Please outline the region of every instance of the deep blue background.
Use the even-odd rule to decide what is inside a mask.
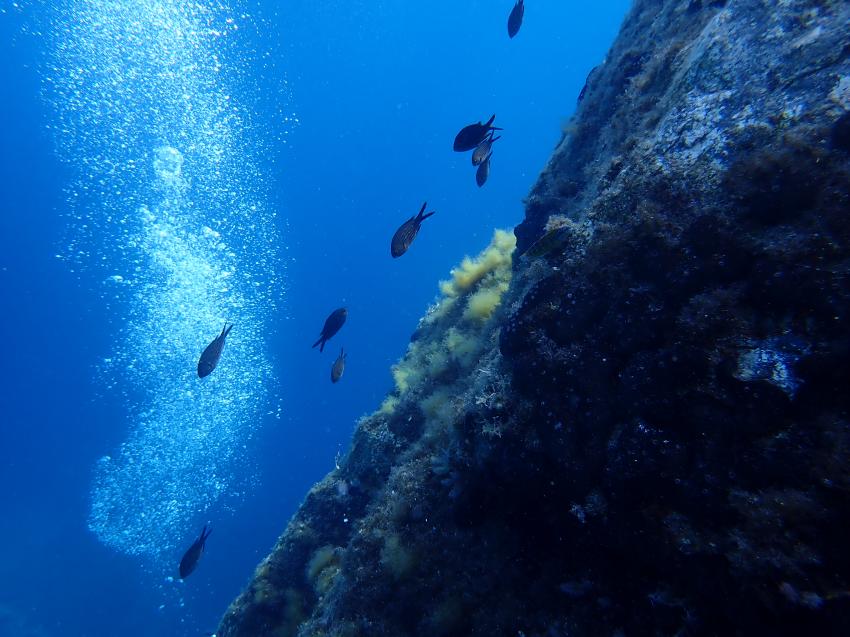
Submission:
[[[412,330],[454,263],[486,246],[494,227],[512,227],[522,218],[522,201],[558,139],[589,69],[603,59],[629,3],[527,2],[525,24],[515,40],[507,39],[505,23],[512,1],[364,1],[270,0],[253,7],[280,40],[276,68],[285,74],[300,124],[286,136],[288,143],[264,169],[275,188],[271,196],[279,213],[287,288],[278,323],[270,329],[269,339],[280,380],[283,418],[265,423],[252,451],[262,483],[235,512],[211,510],[216,529],[200,568],[186,583],[185,606],[179,609],[135,560],[103,548],[85,526],[93,461],[119,446],[131,424],[121,403],[96,387],[95,364],[110,354],[117,316],[105,316],[99,297],[103,272],[93,266],[76,273],[57,257],[68,222],[63,188],[71,181],[74,167],[60,163],[46,125],[54,114],[40,96],[40,60],[45,41],[25,28],[43,20],[38,7],[0,13],[0,70],[5,96],[0,102],[0,333],[4,342],[0,359],[0,637],[34,635],[196,635],[211,628],[278,536],[309,486],[333,467],[335,453],[345,451],[357,417],[375,409],[391,386],[390,365],[402,355]],[[452,153],[451,143],[458,128],[494,113],[505,132],[495,148],[490,181],[479,190],[468,155]],[[409,253],[397,261],[389,257],[389,237],[426,199],[437,214],[427,221]],[[350,309],[349,323],[322,355],[310,348],[327,313],[343,303]],[[341,344],[349,353],[345,378],[335,387],[328,382],[329,367]],[[259,113],[257,121],[271,131],[282,125],[277,112]],[[282,80],[264,71],[263,83]]]

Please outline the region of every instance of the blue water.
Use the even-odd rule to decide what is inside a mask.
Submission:
[[[522,201],[558,140],[589,70],[603,59],[629,3],[528,2],[522,31],[509,41],[504,24],[513,2],[306,0],[185,4],[171,0],[66,0],[0,4],[0,76],[3,80],[0,210],[0,330],[4,340],[0,368],[0,636],[199,635],[211,629],[273,543],[311,484],[322,477],[345,450],[358,417],[376,408],[392,384],[390,371],[450,267],[485,246],[495,227],[510,228],[522,219]],[[495,148],[490,181],[479,190],[467,154],[452,153],[451,142],[459,127],[495,114],[505,132]],[[218,369],[204,383],[193,376],[197,355],[226,318],[236,323]],[[389,237],[426,200],[435,212],[405,257],[390,259]],[[215,527],[199,569],[184,583],[174,581],[179,557],[206,521]],[[311,347],[328,312],[345,304],[350,320],[321,355]],[[328,370],[341,345],[348,353],[345,377],[332,387]]]

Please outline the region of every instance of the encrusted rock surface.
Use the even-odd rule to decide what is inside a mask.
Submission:
[[[516,229],[517,249],[503,232],[478,259],[465,261],[442,288],[446,296],[423,320],[406,356],[394,369],[397,389],[376,413],[362,420],[341,466],[313,488],[275,547],[221,621],[218,636],[462,636],[846,634],[850,609],[850,198],[850,2],[822,0],[637,1],[605,63],[592,74],[574,121],[528,198],[525,221]]]

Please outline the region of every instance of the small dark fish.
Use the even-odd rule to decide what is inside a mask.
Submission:
[[[204,350],[199,360],[197,368],[198,377],[203,378],[209,375],[216,367],[219,361],[225,342],[226,337],[228,336],[233,326],[233,323],[228,327],[226,321],[223,330]]]
[[[345,367],[345,362],[346,354],[342,348],[338,357],[334,363],[331,370],[331,379],[332,383],[337,383],[343,375]]]
[[[509,16],[507,25],[509,38],[512,38],[516,36],[521,27],[524,14],[524,4],[523,0],[517,0]]]
[[[548,254],[552,254],[560,248],[564,247],[571,236],[570,230],[563,226],[555,227],[549,230],[540,237],[528,248],[524,254],[531,258],[537,258]]]
[[[195,569],[203,553],[205,547],[205,543],[211,533],[211,527],[208,531],[206,524],[200,535],[185,553],[180,563],[179,568],[180,579],[184,579],[190,575]]]
[[[472,150],[482,143],[490,132],[494,130],[503,130],[500,128],[491,126],[496,116],[495,114],[484,124],[479,122],[465,127],[458,133],[454,141],[453,149],[457,152],[463,152]]]
[[[493,152],[490,152],[481,163],[480,163],[476,172],[476,182],[479,187],[482,187],[486,182],[489,176],[490,168],[490,160]]]
[[[501,138],[501,136],[493,137],[492,131],[489,136],[477,146],[472,155],[472,166],[479,166],[490,153],[492,145],[495,141]]]
[[[321,331],[319,339],[314,343],[312,347],[320,346],[320,352],[323,351],[324,344],[337,333],[344,324],[347,318],[347,308],[340,308],[333,311],[327,318]]]
[[[586,80],[579,94],[577,99],[577,103],[579,103],[583,100],[588,88],[591,79],[596,70],[600,67],[595,65],[589,72],[586,78]]]
[[[423,220],[435,214],[434,211],[424,214],[427,205],[426,201],[417,215],[409,219],[400,226],[393,236],[391,242],[391,254],[394,259],[402,255],[407,251],[419,232],[420,227]]]

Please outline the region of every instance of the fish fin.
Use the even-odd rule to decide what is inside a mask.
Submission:
[[[431,216],[436,212],[432,211],[426,214],[425,210],[427,206],[427,202],[424,202],[419,212],[415,219],[417,222],[417,224],[421,224],[423,220]]]
[[[496,137],[493,137],[492,134],[492,130],[491,132],[491,138],[490,140],[491,144],[501,138],[501,135]],[[494,128],[493,130],[495,130]]]
[[[493,114],[489,119],[484,125],[489,128],[494,128],[491,126],[495,119],[496,115],[497,114]]]
[[[499,127],[490,126],[490,131],[494,131],[499,130],[499,131],[504,130],[503,128]]]

